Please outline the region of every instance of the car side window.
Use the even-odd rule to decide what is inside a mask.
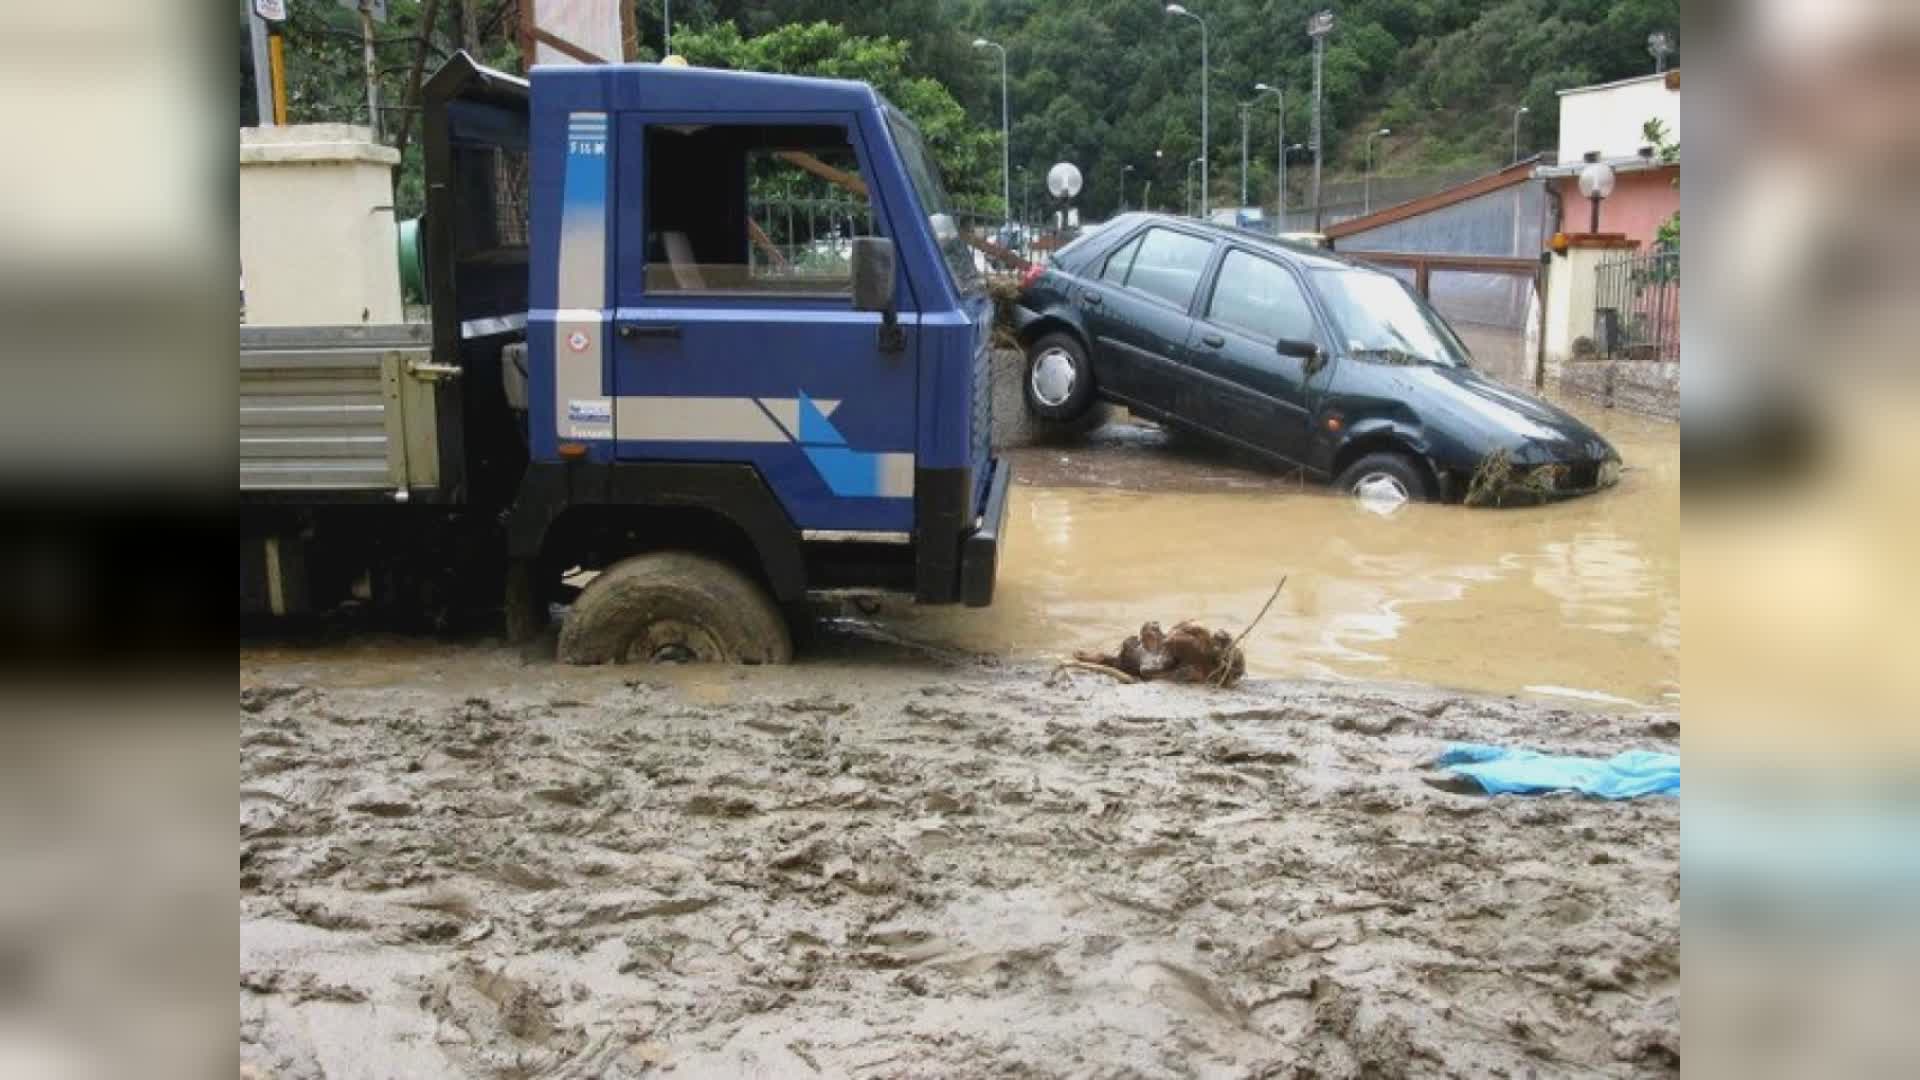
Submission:
[[[1157,296],[1184,310],[1193,296],[1212,249],[1211,241],[1171,230],[1157,228],[1149,230],[1143,237],[1125,281],[1126,286]]]
[[[1107,258],[1100,276],[1101,279],[1120,285],[1124,284],[1137,252],[1144,238],[1144,234],[1124,244]]]
[[[1222,261],[1215,288],[1208,304],[1206,318],[1268,342],[1284,339],[1311,341],[1318,340],[1313,313],[1296,277],[1277,264],[1236,249],[1228,253]]]

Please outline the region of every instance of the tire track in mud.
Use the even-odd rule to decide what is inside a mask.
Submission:
[[[547,1076],[732,1075],[754,1070],[783,1075],[1671,1075],[1678,1070],[1678,803],[1463,797],[1427,787],[1417,766],[1449,740],[1503,741],[1601,755],[1678,737],[1646,716],[1589,714],[1505,701],[1269,684],[1223,694],[1013,670],[830,668],[735,675],[729,704],[693,704],[681,686],[634,681],[578,686],[551,668],[477,674],[458,692],[424,679],[386,688],[322,691],[257,678],[241,692],[242,1058],[260,1075],[334,1074]]]

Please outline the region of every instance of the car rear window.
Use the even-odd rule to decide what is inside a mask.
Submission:
[[[1154,228],[1144,235],[1125,280],[1125,285],[1162,298],[1184,310],[1193,296],[1212,248],[1211,241],[1166,229]]]

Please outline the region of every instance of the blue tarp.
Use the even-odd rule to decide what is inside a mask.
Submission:
[[[1606,799],[1623,799],[1659,794],[1678,796],[1680,789],[1680,762],[1677,754],[1643,751],[1625,751],[1607,760],[1545,755],[1536,751],[1480,744],[1454,744],[1433,762],[1473,781],[1489,794],[1536,794],[1561,791],[1570,791]]]

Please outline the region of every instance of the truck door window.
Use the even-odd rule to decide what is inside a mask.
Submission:
[[[1290,340],[1318,341],[1312,313],[1298,280],[1281,266],[1238,250],[1232,250],[1223,258],[1206,316],[1209,321],[1235,328],[1261,341]]]
[[[647,130],[646,289],[649,293],[763,293],[849,294],[851,285],[850,256],[854,237],[881,235],[857,158],[842,127],[820,125],[654,125]]]
[[[1155,228],[1146,233],[1133,260],[1125,282],[1127,286],[1164,299],[1184,311],[1195,291],[1212,248],[1211,241],[1171,230]]]

